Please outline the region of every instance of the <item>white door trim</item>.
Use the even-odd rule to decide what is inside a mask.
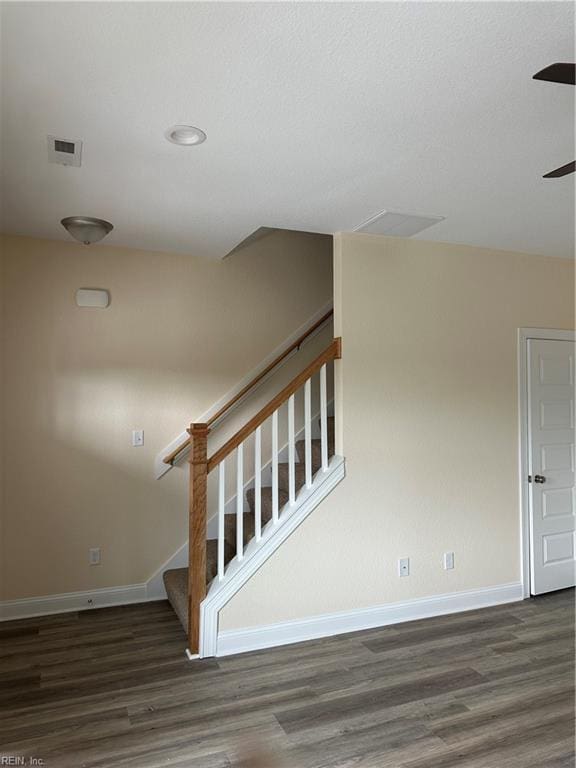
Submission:
[[[519,441],[519,475],[520,529],[522,580],[524,598],[530,597],[530,527],[528,481],[528,366],[527,361],[528,339],[576,341],[576,332],[572,330],[533,328],[518,328],[518,419]]]

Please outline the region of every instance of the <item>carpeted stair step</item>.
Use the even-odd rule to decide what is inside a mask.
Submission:
[[[299,440],[296,444],[296,451],[299,462],[295,463],[295,477],[296,495],[305,484],[305,440]],[[314,439],[311,441],[312,447],[312,475],[314,476],[320,468],[322,464],[321,451],[321,439]],[[281,463],[278,468],[279,482],[279,488],[289,494],[289,463]],[[334,454],[334,446],[335,442],[334,429],[334,417],[327,417],[328,458],[331,458]]]
[[[217,560],[218,556],[217,549],[217,540],[207,540],[206,559],[206,582],[207,584],[217,575]]]
[[[236,514],[227,514],[225,517],[225,541],[233,552],[234,557],[236,553],[236,537],[237,521]],[[253,512],[249,511],[243,513],[243,541],[244,547],[255,536],[255,516]]]
[[[313,475],[320,469],[322,461],[321,454],[321,439],[314,439],[311,441],[312,449],[312,471]],[[296,443],[297,455],[300,463],[304,464],[305,460],[305,440],[301,440]],[[329,439],[328,442],[328,454],[329,460],[334,454],[334,442]]]
[[[296,494],[305,484],[305,441],[301,440],[296,443],[296,450],[299,462],[295,463],[295,480]],[[314,476],[321,467],[322,463],[321,452],[321,439],[312,440],[312,476]],[[288,494],[289,491],[289,463],[281,463],[278,468],[279,488]],[[334,454],[334,442],[328,439],[328,454],[329,460]]]
[[[329,446],[330,444],[334,445],[335,439],[335,417],[331,416],[327,416],[327,430]]]
[[[163,579],[168,598],[174,610],[178,616],[184,628],[187,629],[188,573],[188,568],[181,568],[168,570],[163,573]],[[207,540],[206,561],[206,583],[209,584],[217,574],[217,540]],[[225,561],[229,562],[235,554],[235,546],[233,550],[225,541]]]
[[[164,572],[163,579],[168,599],[186,632],[187,630],[187,621],[188,581],[188,568],[181,568],[177,569],[171,569]]]
[[[261,510],[263,525],[272,518],[272,487],[263,487],[261,490]],[[255,511],[255,489],[249,489],[246,493],[246,497],[251,511]],[[279,504],[279,511],[288,501],[288,494],[279,488],[278,502]]]
[[[249,489],[246,493],[249,509],[243,516],[243,541],[245,547],[255,535],[255,489]],[[261,510],[262,528],[272,517],[272,489],[268,487],[261,488]],[[237,522],[235,514],[228,514],[225,520],[225,539],[234,556],[236,552],[236,536]],[[288,502],[288,494],[279,490],[279,510]]]
[[[335,453],[335,418],[329,416],[327,420],[328,453],[330,459]],[[312,453],[313,473],[317,471],[321,465],[321,439],[312,439]],[[298,456],[302,463],[305,459],[305,440],[299,440],[296,445]]]
[[[289,463],[280,463],[278,466],[278,479],[279,489],[288,494],[289,492]],[[300,462],[301,463],[295,463],[295,482],[296,494],[298,494],[299,490],[305,485],[305,464]]]

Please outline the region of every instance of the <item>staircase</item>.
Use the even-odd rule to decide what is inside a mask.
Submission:
[[[344,459],[335,455],[334,418],[328,416],[329,376],[332,383],[333,362],[341,358],[341,339],[335,338],[324,350],[210,456],[208,450],[209,437],[227,413],[276,363],[270,365],[206,422],[190,424],[189,439],[181,442],[162,461],[171,465],[184,451],[188,452],[190,468],[188,567],[168,570],[163,575],[166,594],[188,635],[188,659],[218,655],[218,616],[221,609],[281,545],[344,476]],[[216,511],[217,539],[207,539],[208,509]],[[254,469],[253,486],[245,492],[245,465]],[[262,478],[265,467],[271,469],[271,487],[262,487]],[[316,419],[311,414],[319,414],[319,439],[312,439]],[[209,486],[208,477],[214,471],[218,483]],[[287,439],[284,449],[278,443],[285,434]],[[300,344],[307,337],[304,333],[294,344]],[[230,514],[229,503],[235,504],[235,514]],[[308,333],[319,326],[317,321]],[[227,506],[227,495],[232,497]]]
[[[184,629],[188,630],[189,578],[189,568],[166,570],[163,575],[164,584],[168,598]],[[250,488],[245,494],[249,509],[243,513],[242,528],[244,547],[252,540],[256,533],[256,489]],[[238,517],[233,514],[226,514],[224,526],[224,561],[226,567],[236,555]],[[289,462],[278,463],[278,492],[281,522],[282,510],[289,502],[290,469]],[[306,440],[299,440],[295,444],[298,461],[294,464],[295,473],[296,497],[306,483],[305,461],[306,457]],[[207,540],[206,549],[206,584],[207,586],[218,576],[218,539]],[[272,487],[262,487],[261,492],[261,522],[263,527],[272,520],[273,514]],[[311,443],[312,473],[314,477],[322,466],[322,448],[320,439],[313,439]],[[334,454],[334,417],[327,417],[328,455],[330,459]]]

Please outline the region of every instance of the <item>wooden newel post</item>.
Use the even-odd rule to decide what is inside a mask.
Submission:
[[[188,627],[189,653],[194,655],[199,653],[200,624],[200,605],[206,595],[207,481],[208,470],[207,461],[207,439],[209,431],[208,424],[191,424],[189,431],[190,437],[190,446],[189,535],[188,605]]]

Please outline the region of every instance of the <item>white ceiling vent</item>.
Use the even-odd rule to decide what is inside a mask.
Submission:
[[[82,141],[69,139],[53,136],[47,136],[48,150],[48,158],[49,162],[71,166],[75,166],[79,167],[81,165]]]
[[[387,211],[382,211],[369,219],[353,230],[359,232],[374,234],[387,235],[399,237],[410,237],[444,220],[446,217],[438,216],[428,216]]]

